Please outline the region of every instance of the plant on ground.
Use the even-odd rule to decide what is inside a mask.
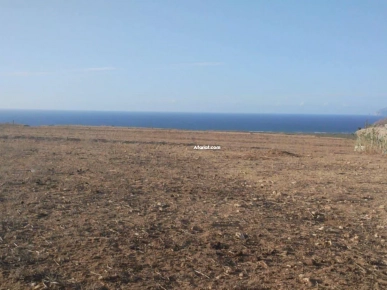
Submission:
[[[387,154],[387,132],[381,128],[379,127],[374,127],[374,126],[368,128],[364,130],[359,131],[357,134],[357,138],[355,146],[357,146],[354,148],[364,148],[364,152],[365,151],[369,153],[380,153]]]

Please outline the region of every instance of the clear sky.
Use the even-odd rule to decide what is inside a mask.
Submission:
[[[347,0],[296,1],[258,0],[137,0],[0,0],[0,108],[41,109],[206,112],[368,114],[387,106],[387,1]]]

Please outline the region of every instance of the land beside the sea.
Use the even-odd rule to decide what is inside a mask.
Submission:
[[[387,205],[386,156],[354,152],[354,140],[348,138],[277,134],[226,132],[210,132],[102,127],[30,127],[15,125],[0,125],[0,289],[284,289],[385,289],[387,285]],[[220,146],[220,150],[194,150],[196,146]]]

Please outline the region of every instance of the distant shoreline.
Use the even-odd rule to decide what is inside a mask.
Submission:
[[[378,121],[381,118],[375,116],[341,115],[303,115],[281,114],[240,114],[168,113],[152,113],[120,112],[73,112],[69,111],[65,112],[53,111],[0,111],[0,123],[6,123],[25,124],[31,126],[67,126],[71,125],[94,126],[105,126],[131,128],[155,128],[171,130],[208,131],[247,132],[255,133],[258,132],[273,133],[314,134],[351,134],[356,132],[359,128],[363,128]]]
[[[124,130],[147,131],[160,131],[192,133],[222,133],[245,134],[259,134],[282,135],[294,135],[299,136],[304,135],[309,136],[324,137],[341,138],[356,139],[356,133],[341,133],[319,132],[292,132],[270,131],[249,131],[227,130],[193,130],[183,129],[167,128],[145,127],[137,127],[115,126],[91,125],[43,125],[33,126],[25,124],[0,123],[0,127],[15,127],[20,126],[20,127],[43,128],[53,128],[84,129],[113,129]]]

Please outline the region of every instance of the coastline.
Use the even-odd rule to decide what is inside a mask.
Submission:
[[[319,115],[287,114],[223,114],[178,113],[132,112],[99,112],[47,111],[43,112],[29,111],[19,111],[15,112],[5,111],[0,111],[0,122],[17,123],[27,124],[31,126],[64,125],[105,126],[142,128],[153,128],[172,129],[200,131],[225,131],[258,132],[275,133],[279,132],[286,133],[310,133],[314,134],[325,133],[349,133],[353,133],[360,127],[364,127],[364,125],[379,120],[378,116],[342,115]]]

